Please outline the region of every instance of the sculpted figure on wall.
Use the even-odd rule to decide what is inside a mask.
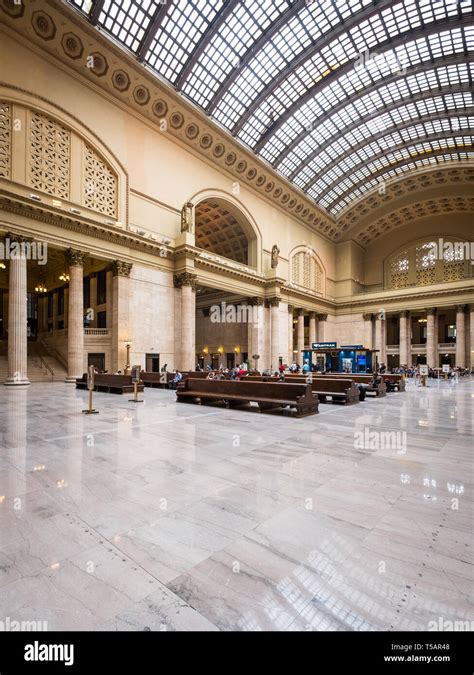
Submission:
[[[192,233],[194,226],[193,205],[190,201],[184,204],[181,213],[181,232],[187,232]]]
[[[279,247],[275,244],[272,248],[271,253],[271,268],[276,268],[278,264],[278,258],[280,251]]]

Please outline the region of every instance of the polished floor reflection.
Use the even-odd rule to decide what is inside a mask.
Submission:
[[[474,379],[432,383],[425,390],[409,383],[407,391],[348,407],[321,405],[319,415],[302,419],[278,415],[175,403],[173,391],[145,390],[145,403],[133,404],[125,397],[97,393],[94,404],[100,415],[82,416],[87,394],[65,384],[34,385],[24,390],[0,388],[0,620],[47,622],[48,630],[427,630],[448,621],[473,621],[472,523]]]

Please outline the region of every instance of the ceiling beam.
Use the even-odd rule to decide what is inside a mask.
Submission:
[[[374,83],[365,89],[361,97],[376,92],[383,87],[398,81],[403,80],[418,74],[448,66],[465,65],[467,60],[463,54],[459,54],[446,59],[442,57],[436,59],[432,62],[427,62],[409,67],[404,74],[397,73]],[[322,116],[314,119],[311,123],[311,129],[307,128],[303,129],[280,153],[271,165],[276,169],[287,155],[295,148],[321,124],[328,118]],[[352,103],[352,100],[345,99],[330,109],[330,115],[331,118]],[[449,85],[436,90],[432,89],[428,90],[428,97],[443,93],[449,93],[453,86]],[[392,106],[383,105],[385,106],[376,110],[369,116],[364,117],[364,121],[375,117],[392,108]],[[408,94],[405,98],[399,99],[405,103],[415,99],[418,95]],[[348,127],[344,127],[333,139],[345,134]],[[358,121],[353,124],[358,125],[361,121]],[[463,89],[460,85],[456,89]],[[472,90],[472,87],[468,87],[468,91]]]
[[[90,23],[95,26],[97,24],[105,2],[105,0],[95,0],[89,15],[88,18]]]
[[[329,84],[335,82],[342,76],[349,73],[355,66],[357,58],[344,64],[321,79],[288,107],[286,111],[263,133],[253,149],[255,153],[259,152],[272,135],[306,103]],[[384,51],[389,51],[406,43],[407,39],[413,40],[433,34],[473,25],[474,11],[460,19],[456,17],[448,19],[443,19],[409,31],[374,46],[378,54]],[[280,74],[247,108],[233,128],[232,133],[237,134],[255,111],[274,91],[282,79]],[[354,98],[360,98],[364,93],[363,89],[358,91]],[[305,62],[311,55],[305,52]],[[292,65],[291,70],[301,64]]]
[[[421,123],[427,123],[433,120],[449,119],[461,116],[472,116],[472,124],[474,128],[474,105],[472,107],[434,113],[429,113],[426,115],[413,118],[401,124],[396,124],[369,136],[364,139],[333,159],[330,163],[324,166],[324,171],[317,174],[317,176],[308,180],[302,189],[305,193],[319,180],[323,177],[333,168],[342,162],[348,157],[375,141],[380,140],[400,130],[407,129]],[[361,166],[370,162],[377,156],[373,155],[355,166]],[[462,134],[464,129],[455,130]],[[386,149],[384,154],[388,154]],[[318,196],[314,198],[318,201]],[[468,90],[466,84],[466,91]]]
[[[186,80],[192,69],[199,59],[207,47],[213,37],[219,29],[231,15],[240,3],[240,0],[228,0],[223,8],[218,12],[201,37],[192,53],[189,56],[185,64],[180,73],[175,85],[176,90],[180,91],[184,85]]]
[[[179,0],[166,0],[163,4],[160,2],[157,7],[153,16],[145,32],[137,51],[137,58],[142,63],[158,30],[173,6]]]
[[[416,162],[419,158],[434,157],[451,153],[470,152],[474,151],[474,143],[460,147],[455,147],[420,153],[416,156],[402,159],[387,166],[375,172],[370,174],[370,177],[365,177],[359,180],[330,202],[326,208],[329,211],[339,202],[352,192],[362,183],[366,183],[370,179],[381,177],[389,171],[399,168],[412,162]],[[439,134],[424,138],[419,141],[439,140],[453,137]],[[396,146],[396,149],[401,149],[405,147],[412,147],[415,142],[411,141],[410,143]],[[333,217],[339,218],[341,216],[333,214]],[[386,155],[385,151],[382,156]]]
[[[291,4],[259,37],[242,56],[237,64],[230,72],[220,85],[205,110],[208,115],[212,114],[223,96],[244,69],[259,51],[266,45],[282,26],[286,25],[291,19],[308,6],[308,0],[292,0]]]

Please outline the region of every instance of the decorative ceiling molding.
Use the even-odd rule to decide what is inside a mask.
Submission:
[[[335,239],[341,241],[343,233],[347,233],[344,239],[350,238],[352,232],[362,221],[376,218],[376,210],[385,209],[390,202],[410,194],[413,194],[413,201],[420,201],[423,191],[444,186],[473,184],[474,180],[474,162],[467,165],[452,165],[427,171],[421,170],[388,181],[385,186],[385,192],[381,193],[376,189],[359,199],[350,209],[343,211],[338,222],[339,232]],[[355,240],[361,243],[356,236]]]
[[[337,232],[333,218],[262,160],[257,157],[218,125],[166,84],[146,70],[144,66],[92,26],[71,7],[52,0],[40,3],[36,0],[25,3],[24,12],[13,15],[9,12],[10,0],[0,0],[0,8],[5,25],[20,35],[16,39],[30,41],[55,60],[65,64],[94,86],[100,88],[129,108],[148,119],[162,133],[166,133],[230,175],[234,181],[244,184],[309,228],[331,240]],[[68,50],[61,46],[66,33],[68,37]],[[84,47],[82,56],[78,57],[79,45]],[[41,5],[41,12],[34,11]]]
[[[236,219],[221,203],[209,199],[198,203],[195,208],[195,232],[196,246],[206,251],[212,252],[243,264],[248,264],[248,241],[244,231]]]

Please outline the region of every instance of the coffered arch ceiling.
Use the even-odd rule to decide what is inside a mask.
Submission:
[[[195,208],[195,228],[196,246],[243,264],[249,264],[249,241],[244,228],[227,203],[218,199],[207,199],[198,203]]]
[[[152,0],[68,0],[88,16],[90,21],[123,45],[140,60],[197,105],[327,211],[336,219],[336,237],[341,233],[337,223],[356,200],[374,190],[379,182],[421,168],[438,171],[445,163],[460,164],[474,160],[473,82],[474,16],[472,0],[238,0],[170,0],[165,4]]]

